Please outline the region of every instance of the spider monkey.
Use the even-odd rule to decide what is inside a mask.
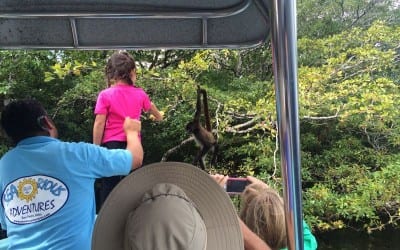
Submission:
[[[193,165],[197,165],[198,162],[202,170],[205,170],[205,164],[204,160],[207,153],[211,150],[213,154],[211,162],[212,167],[216,162],[216,157],[218,149],[217,141],[211,131],[211,126],[209,114],[208,110],[208,106],[207,95],[206,90],[202,89],[198,85],[197,93],[197,97],[196,110],[193,121],[189,122],[186,126],[186,130],[194,136],[196,143],[201,147],[194,159]],[[201,95],[203,95],[203,100],[204,112],[206,124],[206,128],[203,127],[200,122],[201,110]]]

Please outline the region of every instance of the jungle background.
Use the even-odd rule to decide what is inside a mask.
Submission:
[[[297,0],[298,51],[298,69],[301,157],[304,218],[316,233],[341,229],[349,229],[373,234],[387,227],[398,228],[400,220],[400,90],[400,18],[399,1],[391,0]],[[155,123],[144,114],[142,121],[145,164],[162,161],[181,161],[191,163],[197,149],[193,140],[184,127],[194,116],[197,84],[207,90],[213,130],[219,142],[218,164],[208,171],[238,176],[255,175],[277,189],[282,190],[279,149],[277,137],[275,96],[271,49],[269,42],[260,47],[237,50],[149,50],[128,51],[136,58],[138,68],[137,85],[145,89],[153,101],[165,115],[165,121]],[[31,97],[42,102],[57,125],[60,139],[68,141],[81,141],[92,142],[93,111],[98,92],[107,87],[104,75],[104,67],[107,59],[114,51],[0,50],[0,104],[1,108],[11,99]],[[0,154],[4,153],[12,146],[2,132],[0,139]]]

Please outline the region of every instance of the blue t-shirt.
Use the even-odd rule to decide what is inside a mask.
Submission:
[[[117,175],[127,175],[131,169],[132,157],[129,151],[121,149],[110,150],[88,143],[73,143],[63,142],[47,136],[37,136],[22,140],[16,147],[5,154],[0,161],[0,192],[1,196],[0,217],[1,227],[7,231],[9,244],[9,249],[70,249],[89,250],[91,246],[91,237],[95,219],[94,182],[96,178]]]

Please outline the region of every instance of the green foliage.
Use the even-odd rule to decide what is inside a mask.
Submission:
[[[101,72],[96,71],[82,77],[78,78],[74,81],[75,85],[74,87],[64,92],[57,103],[56,108],[53,112],[53,116],[59,130],[59,136],[63,139],[69,141],[81,141],[92,142],[91,132],[92,130],[94,119],[94,107],[97,95],[100,90],[104,88],[104,78]]]
[[[380,19],[392,23],[398,23],[398,19],[399,9],[393,8],[399,2],[395,0],[385,0],[381,1],[371,0],[347,0],[337,1],[315,0],[302,0],[297,2],[298,24],[298,31],[299,37],[321,38],[336,34],[355,27],[367,27],[371,25],[374,20]]]
[[[321,231],[349,227],[362,228],[369,232],[382,229],[386,225],[397,225],[399,218],[398,210],[400,202],[395,186],[400,178],[398,157],[392,157],[399,151],[399,120],[400,114],[396,104],[400,102],[398,79],[399,69],[398,65],[399,51],[397,50],[399,38],[399,26],[389,26],[379,20],[366,29],[356,28],[322,39],[311,39],[305,38],[299,40],[299,81],[302,151],[302,172],[304,180],[304,211],[306,220]]]
[[[0,51],[0,89],[3,95],[11,95],[17,98],[21,98],[33,96],[41,100],[47,99],[46,98],[43,90],[47,87],[43,82],[44,75],[42,74],[43,70],[49,68],[55,61],[55,56],[52,52],[44,51],[34,51],[36,52],[20,51],[13,52],[5,51]]]
[[[397,225],[400,217],[397,207],[400,200],[400,196],[397,189],[400,184],[400,166],[399,155],[394,159],[387,159],[388,163],[378,171],[371,172],[367,168],[354,165],[343,165],[336,169],[332,169],[327,175],[336,180],[336,184],[328,181],[324,184],[318,184],[307,190],[304,194],[305,203],[304,210],[306,214],[313,215],[308,217],[313,224],[317,225],[319,229],[324,230],[340,228],[344,227],[346,222],[356,222],[369,232],[381,229],[388,224]]]
[[[374,148],[378,150],[395,150],[399,144],[398,135],[400,131],[398,125],[399,111],[395,106],[396,102],[400,104],[399,87],[397,83],[399,70],[397,65],[398,53],[395,49],[399,36],[399,28],[386,26],[382,22],[378,22],[366,30],[354,29],[329,38],[317,40],[316,43],[321,45],[320,60],[319,65],[301,66],[299,70],[299,81],[301,109],[301,113],[309,117],[323,116],[322,117],[336,116],[340,127],[349,130],[355,129],[357,133],[364,134],[364,139]],[[304,39],[305,43],[300,40],[299,50],[301,55],[310,49],[307,44],[310,40]],[[308,122],[316,123],[312,119]]]

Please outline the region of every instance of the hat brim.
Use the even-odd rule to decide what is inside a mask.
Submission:
[[[243,239],[240,228],[236,210],[226,192],[205,172],[189,164],[177,162],[163,162],[152,164],[139,168],[123,179],[112,191],[103,205],[97,217],[92,238],[92,250],[118,250],[123,248],[126,219],[129,213],[135,209],[139,204],[144,193],[150,189],[156,184],[161,183],[171,183],[180,187],[192,201],[196,206],[203,219],[207,229],[207,250],[238,250],[244,248]]]

